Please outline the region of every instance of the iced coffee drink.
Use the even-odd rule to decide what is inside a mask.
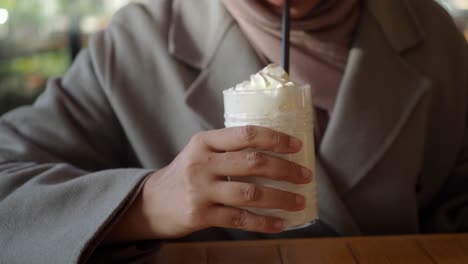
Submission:
[[[303,143],[303,147],[300,152],[293,154],[286,154],[268,153],[276,156],[292,161],[309,169],[315,173],[315,155],[314,148],[312,103],[309,86],[299,86],[290,80],[288,74],[279,66],[271,64],[256,74],[252,75],[249,81],[245,81],[229,89],[224,91],[225,119],[225,127],[233,127],[251,125],[267,127],[299,138]],[[288,182],[276,181],[258,177],[244,178],[231,176],[230,180],[248,182],[300,194],[306,197],[306,208],[302,211],[290,212],[279,209],[269,209],[245,208],[257,214],[273,216],[285,219],[288,229],[300,228],[307,225],[317,217],[316,182],[304,185],[293,184]]]

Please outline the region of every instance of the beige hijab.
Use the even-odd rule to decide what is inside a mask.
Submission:
[[[323,134],[328,121],[328,117],[332,112],[347,60],[354,31],[359,21],[360,11],[358,0],[324,0],[306,17],[300,20],[294,20],[291,25],[291,60],[290,73],[291,79],[301,84],[310,84],[312,88],[313,101],[316,109],[318,122],[321,127],[321,134]],[[281,60],[281,17],[273,12],[262,0],[223,0],[225,6],[237,22],[259,55],[264,59],[265,63],[273,62],[279,64]]]

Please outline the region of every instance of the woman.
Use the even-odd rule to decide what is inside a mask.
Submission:
[[[301,141],[266,128],[252,127],[223,129],[222,91],[245,79],[268,63],[278,61],[280,0],[236,1],[213,1],[155,0],[147,3],[130,5],[117,14],[108,29],[93,36],[90,44],[63,78],[51,80],[47,90],[32,107],[21,108],[2,117],[0,125],[0,196],[2,260],[6,262],[84,262],[100,254],[105,245],[140,246],[137,241],[182,238],[196,240],[219,239],[247,239],[369,234],[467,231],[468,175],[465,158],[468,56],[466,44],[449,17],[432,1],[418,0],[330,1],[293,1],[292,79],[313,84],[318,124],[317,175],[294,164],[263,154],[246,154],[241,150],[249,148],[292,154],[302,149]],[[320,219],[307,228],[285,232],[282,220],[252,214],[237,208],[244,206],[301,210],[306,206],[300,196],[263,187],[222,181],[224,175],[256,175],[301,184],[318,181]]]

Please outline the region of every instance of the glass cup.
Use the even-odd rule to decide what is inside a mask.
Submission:
[[[303,142],[303,147],[300,152],[292,154],[281,154],[264,152],[294,162],[309,169],[315,174],[315,158],[313,124],[313,112],[310,85],[305,86],[295,86],[273,89],[240,90],[230,89],[224,91],[225,121],[225,127],[234,127],[250,125],[262,126],[276,130],[298,138]],[[279,217],[286,221],[286,230],[302,228],[308,225],[317,218],[318,210],[316,190],[316,181],[303,185],[295,184],[283,181],[276,181],[260,177],[229,177],[230,181],[248,182],[303,195],[306,199],[306,209],[296,212],[291,212],[279,209],[244,208],[257,214]]]

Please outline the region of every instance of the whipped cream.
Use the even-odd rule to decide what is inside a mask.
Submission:
[[[311,92],[303,86],[299,86],[289,79],[289,76],[284,69],[275,64],[270,64],[259,72],[250,76],[250,80],[239,83],[234,87],[224,91],[225,114],[228,116],[256,116],[266,118],[277,118],[277,116],[287,112],[299,112],[308,111],[311,105],[310,96],[304,96],[304,93]]]
[[[289,80],[289,76],[283,68],[275,64],[270,64],[259,72],[250,76],[250,81],[245,81],[237,85],[232,89],[238,91],[248,90],[265,89],[276,89],[296,86],[295,83]]]

